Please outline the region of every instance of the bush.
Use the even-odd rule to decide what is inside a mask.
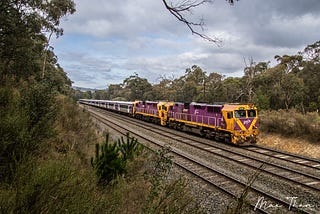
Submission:
[[[58,95],[60,96],[56,96],[56,105],[60,110],[58,114],[54,125],[54,129],[57,134],[53,140],[52,138],[52,144],[55,150],[56,151],[62,154],[73,153],[77,153],[81,159],[82,162],[88,164],[90,160],[90,157],[93,153],[91,148],[92,144],[97,141],[98,136],[96,134],[94,130],[94,125],[89,117],[89,113],[83,111],[83,109],[79,108],[75,102],[71,99],[62,95]]]
[[[118,144],[119,149],[125,161],[130,160],[132,160],[135,156],[140,154],[142,151],[143,147],[138,141],[135,137],[130,137],[129,131],[126,135],[126,139],[125,141],[122,135],[121,138],[119,138],[117,142]]]
[[[149,194],[145,205],[143,211],[145,213],[204,213],[192,196],[190,190],[188,181],[182,177],[177,178],[173,178],[169,176],[173,165],[172,158],[169,154],[171,150],[169,147],[166,146],[161,149],[157,151],[155,159],[151,160],[150,169],[145,172],[147,180],[151,183],[151,189]]]
[[[55,119],[56,113],[54,102],[53,92],[43,83],[35,83],[31,84],[23,83],[20,89],[15,89],[10,86],[0,87],[0,119],[0,148],[1,166],[0,178],[5,176],[7,181],[13,180],[12,178],[18,165],[25,160],[39,153],[39,150],[44,140],[53,136],[53,124]]]
[[[95,158],[92,158],[91,161],[92,166],[95,170],[100,184],[104,185],[108,184],[118,176],[124,174],[126,170],[126,164],[125,160],[121,157],[120,158],[119,148],[116,143],[110,144],[109,141],[109,134],[107,134],[106,137],[106,141],[102,145],[96,144],[96,151]]]
[[[59,213],[63,212],[78,213],[85,213],[92,212],[96,204],[94,196],[95,186],[92,182],[95,178],[89,173],[75,168],[74,164],[71,160],[61,161],[53,160],[55,161],[46,161],[41,163],[32,162],[21,164],[17,170],[18,177],[15,180],[15,188],[10,187],[1,189],[0,200],[0,213]]]
[[[311,141],[316,143],[320,142],[320,115],[316,112],[310,112],[304,115],[300,113],[293,109],[290,110],[264,111],[260,113],[260,128],[262,131],[269,132],[277,133],[285,136],[298,137],[305,137]]]

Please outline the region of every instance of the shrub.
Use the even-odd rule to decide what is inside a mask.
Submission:
[[[130,137],[129,131],[126,135],[126,139],[125,141],[122,135],[121,138],[118,139],[117,143],[124,160],[126,161],[128,160],[132,160],[135,156],[140,154],[142,151],[143,147],[138,141],[135,137]]]
[[[0,200],[0,213],[59,213],[63,212],[78,213],[90,213],[94,209],[96,204],[93,192],[95,191],[95,185],[91,182],[96,178],[88,172],[77,169],[70,159],[66,161],[48,160],[50,161],[28,163],[20,164],[16,174],[20,175],[15,179],[15,185],[10,187],[1,189]]]
[[[126,163],[124,159],[120,156],[120,150],[117,144],[116,143],[110,144],[109,141],[109,134],[106,134],[106,138],[105,143],[101,144],[103,145],[96,144],[96,149],[95,158],[92,158],[91,161],[92,166],[95,170],[100,184],[104,185],[108,184],[118,176],[124,174],[126,170]]]
[[[1,167],[0,178],[5,176],[7,181],[13,180],[12,178],[18,165],[25,160],[39,153],[39,149],[44,141],[52,136],[53,136],[53,124],[56,115],[56,111],[54,107],[53,92],[47,87],[45,83],[22,83],[21,89],[15,89],[10,86],[1,87],[0,92],[0,119],[0,147]]]
[[[264,111],[260,113],[260,129],[263,131],[277,133],[285,136],[298,137],[304,137],[308,139],[312,142],[320,142],[320,115],[316,112],[310,112],[304,115],[300,113],[293,109],[290,110]]]
[[[58,95],[60,96],[56,96],[56,106],[59,106],[60,111],[56,118],[54,126],[55,131],[57,134],[53,140],[52,138],[52,144],[55,150],[60,153],[64,154],[72,152],[77,153],[81,159],[82,162],[88,164],[93,151],[89,148],[97,141],[98,136],[96,134],[94,129],[94,125],[90,119],[88,112],[84,112],[83,109],[79,108],[75,102],[71,99],[62,95]]]
[[[156,156],[151,162],[150,169],[145,172],[147,180],[151,183],[151,189],[149,194],[145,205],[143,211],[145,213],[203,213],[203,211],[196,202],[192,196],[190,190],[188,181],[184,177],[175,178],[171,178],[169,175],[173,165],[172,158],[169,154],[171,150],[169,147],[166,146],[161,149],[157,151]]]

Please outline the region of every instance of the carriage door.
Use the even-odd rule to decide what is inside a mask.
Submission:
[[[158,109],[160,120],[160,124],[163,126],[165,126],[167,121],[167,106],[166,108],[165,103],[158,103],[157,107]]]
[[[234,130],[234,122],[233,111],[224,111],[223,114],[223,116],[225,120],[225,129],[230,130]]]

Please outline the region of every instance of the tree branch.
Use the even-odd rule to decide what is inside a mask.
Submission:
[[[211,37],[203,33],[198,32],[194,27],[201,27],[202,31],[203,31],[204,22],[202,18],[199,23],[197,23],[189,21],[184,17],[183,13],[186,12],[192,13],[191,9],[192,9],[206,3],[211,3],[214,1],[212,0],[200,0],[202,1],[196,0],[192,0],[194,1],[188,0],[184,0],[178,4],[177,5],[173,5],[172,3],[169,5],[166,0],[162,0],[167,10],[181,22],[187,25],[187,26],[193,35],[194,34],[210,42],[217,44],[221,43],[221,39],[220,39],[216,37]],[[235,0],[226,0],[229,4],[233,5]]]

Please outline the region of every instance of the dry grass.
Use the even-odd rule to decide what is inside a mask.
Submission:
[[[278,134],[265,133],[261,133],[259,137],[258,144],[259,145],[267,146],[272,148],[297,154],[318,159],[320,159],[320,144],[311,143],[307,140],[302,138],[290,138],[282,136]]]

